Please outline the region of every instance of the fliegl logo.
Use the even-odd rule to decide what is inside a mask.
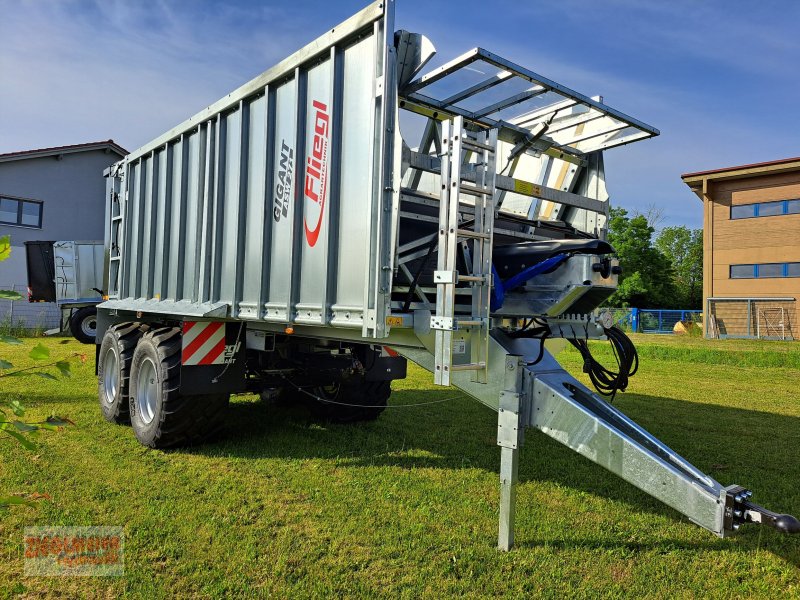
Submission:
[[[320,232],[324,211],[327,180],[329,129],[329,114],[327,105],[316,100],[311,104],[314,111],[314,124],[313,141],[310,154],[307,158],[305,175],[304,194],[306,199],[305,206],[304,226],[307,243],[312,247],[316,245]]]

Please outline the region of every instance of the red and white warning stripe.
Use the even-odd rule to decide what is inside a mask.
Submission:
[[[183,365],[205,365],[224,364],[225,336],[225,322],[195,322],[185,321],[183,325],[182,348],[182,356],[181,361]]]

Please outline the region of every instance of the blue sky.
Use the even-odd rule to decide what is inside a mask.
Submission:
[[[603,95],[607,103],[662,130],[661,137],[609,151],[606,155],[608,185],[613,204],[637,211],[654,204],[664,207],[665,224],[701,225],[700,203],[679,180],[680,173],[800,155],[800,76],[800,2],[683,1],[649,2],[629,0],[448,2],[397,0],[397,27],[427,34],[439,50],[432,67],[478,45],[586,94]],[[0,0],[0,152],[112,138],[129,149],[135,149],[272,65],[367,4],[366,0],[273,2],[269,0],[228,2],[151,0]]]

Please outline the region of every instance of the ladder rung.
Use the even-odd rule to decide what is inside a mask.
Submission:
[[[490,239],[490,235],[486,233],[479,232],[463,229],[458,229],[457,232],[458,236],[463,237],[477,239]]]
[[[459,371],[482,370],[486,368],[486,362],[480,362],[478,363],[471,363],[456,365],[452,365],[450,368],[451,371]]]
[[[485,188],[464,183],[461,182],[460,191],[464,193],[476,196],[483,196],[490,195],[491,191]]]
[[[473,282],[486,283],[488,279],[487,276],[463,275],[458,275],[458,282]]]
[[[484,323],[482,320],[457,320],[456,323],[458,328],[465,327],[482,327]]]
[[[482,143],[464,136],[462,138],[462,142],[463,146],[474,149],[479,150],[486,150],[490,152],[494,152],[494,148],[487,144]]]

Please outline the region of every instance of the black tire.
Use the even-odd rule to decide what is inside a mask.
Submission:
[[[98,395],[102,415],[108,421],[120,424],[126,424],[130,423],[129,412],[129,384],[130,368],[135,348],[140,337],[146,329],[137,323],[120,323],[109,328],[104,335],[100,348],[97,361]]]
[[[229,394],[199,395],[180,395],[179,390],[181,367],[181,331],[177,328],[163,327],[148,332],[142,336],[134,353],[131,366],[129,407],[134,434],[141,444],[153,448],[166,448],[198,444],[216,435],[223,428],[225,410],[229,401]]]
[[[368,382],[361,379],[356,379],[335,384],[330,386],[313,388],[298,392],[308,406],[316,418],[336,423],[351,423],[376,420],[385,409],[391,393],[390,381]]]
[[[96,307],[91,306],[78,309],[70,316],[70,330],[73,336],[82,343],[87,344],[92,344],[96,343],[96,326],[97,322],[96,313]]]

